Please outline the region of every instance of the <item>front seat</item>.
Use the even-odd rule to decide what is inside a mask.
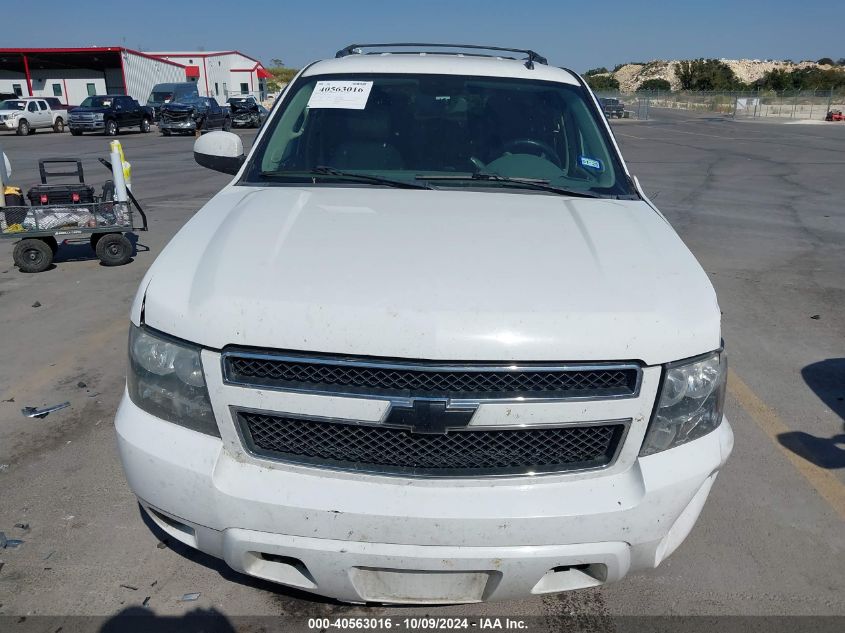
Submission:
[[[330,157],[330,166],[345,170],[399,170],[403,168],[404,162],[400,153],[392,144],[388,143],[391,129],[389,112],[385,110],[359,111],[348,114],[346,140],[339,143]]]

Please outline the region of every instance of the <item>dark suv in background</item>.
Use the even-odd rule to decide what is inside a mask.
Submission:
[[[155,122],[159,120],[161,107],[166,104],[175,101],[194,95],[199,96],[196,82],[183,82],[181,83],[161,83],[154,86],[147,100],[147,105],[153,109]]]

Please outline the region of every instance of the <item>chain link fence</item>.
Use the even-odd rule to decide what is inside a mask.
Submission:
[[[787,91],[783,92],[763,91],[728,92],[690,92],[686,91],[672,92],[657,91],[637,94],[637,99],[647,99],[651,107],[715,113],[736,118],[765,118],[770,117],[811,120],[823,120],[830,110],[845,110],[845,91],[837,90],[817,90],[815,91]]]

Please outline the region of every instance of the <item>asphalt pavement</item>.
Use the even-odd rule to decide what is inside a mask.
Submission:
[[[535,630],[563,630],[561,617],[590,622],[591,630],[620,630],[611,615],[845,615],[845,314],[845,125],[814,126],[747,122],[652,109],[652,121],[614,121],[614,129],[630,169],[699,259],[716,288],[723,315],[723,333],[731,365],[727,411],[736,435],[736,447],[689,539],[662,567],[601,588],[510,603],[418,609],[343,606],[238,574],[222,563],[170,540],[142,519],[119,466],[112,420],[123,388],[128,309],[143,273],[172,236],[229,178],[194,164],[191,138],[129,133],[120,136],[133,170],[133,189],[150,217],[150,231],[139,234],[133,262],[118,268],[102,267],[87,244],[63,246],[52,270],[33,275],[21,274],[12,264],[12,240],[0,240],[0,531],[25,543],[0,553],[0,629],[17,631],[33,623],[69,631],[103,625],[103,630],[128,630],[120,616],[144,613],[172,619],[199,613],[212,617],[220,630],[231,630],[241,616],[270,616],[491,615],[529,618]],[[37,181],[38,157],[81,156],[89,182],[99,186],[109,175],[95,158],[107,155],[109,138],[40,132],[30,138],[0,134],[0,145],[13,161],[13,181],[26,189]],[[42,419],[23,418],[20,408],[67,402],[72,406]],[[257,620],[243,626],[258,631],[269,621]],[[180,602],[182,594],[199,592],[197,601]],[[241,132],[247,147],[255,133]],[[97,621],[63,616],[99,616]]]

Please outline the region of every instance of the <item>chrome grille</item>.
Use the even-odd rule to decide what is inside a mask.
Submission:
[[[497,399],[524,397],[604,397],[636,395],[641,369],[636,365],[548,366],[530,363],[509,365],[476,363],[456,365],[436,363],[329,357],[312,357],[283,354],[258,354],[246,352],[225,352],[224,357],[224,377],[229,384],[318,392],[358,394],[389,397],[429,397]]]
[[[547,428],[494,429],[488,428],[455,430],[440,434],[419,434],[403,428],[237,410],[236,417],[247,449],[254,454],[281,461],[347,470],[385,474],[450,477],[544,473],[603,467],[613,462],[627,427],[627,422],[618,422]]]

